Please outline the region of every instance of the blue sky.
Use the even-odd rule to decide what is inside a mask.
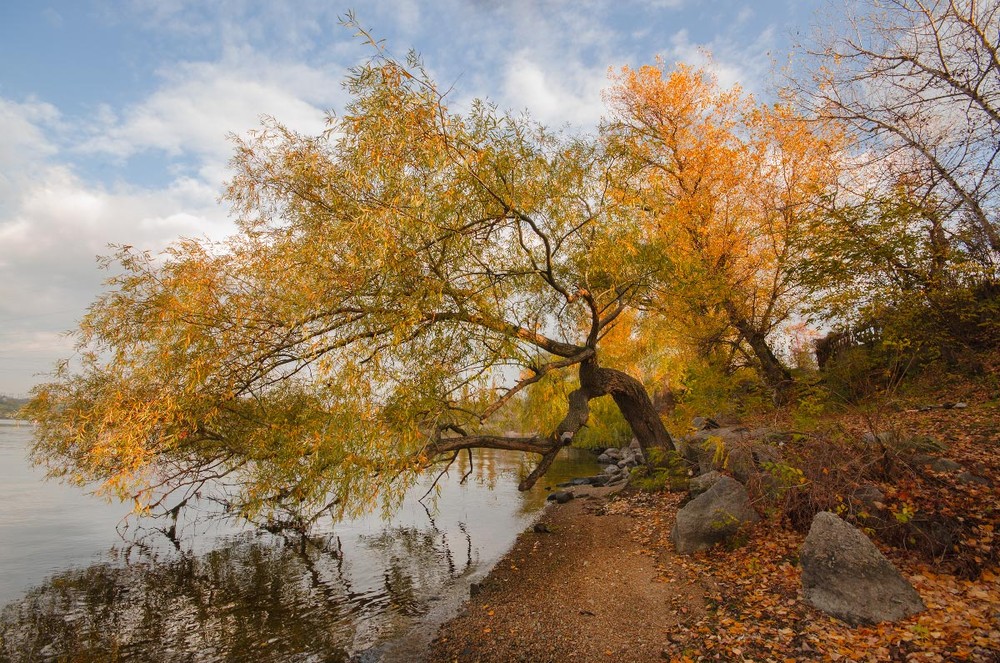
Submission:
[[[107,245],[124,243],[157,251],[181,236],[224,237],[232,228],[226,210],[218,201],[232,147],[227,135],[252,130],[265,113],[298,131],[321,132],[326,110],[342,108],[345,96],[340,84],[346,68],[366,57],[366,48],[337,22],[349,9],[397,54],[416,48],[440,84],[454,86],[454,104],[485,96],[505,108],[525,110],[545,124],[586,129],[599,121],[608,68],[651,63],[658,54],[668,62],[706,63],[706,51],[713,53],[710,65],[724,84],[738,83],[766,98],[774,59],[783,62],[794,34],[808,34],[818,0],[651,0],[630,2],[626,0],[376,0],[340,4],[336,1],[166,0],[0,0],[0,394],[24,395],[58,359],[72,354],[72,340],[65,336],[100,290],[103,275],[94,258],[108,252]]]

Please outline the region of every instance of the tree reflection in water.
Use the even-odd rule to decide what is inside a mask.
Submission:
[[[380,523],[376,518],[335,526],[341,536],[287,537],[261,532],[218,538],[214,549],[201,553],[146,548],[137,543],[115,553],[111,561],[58,573],[0,611],[0,663],[31,661],[346,661],[350,653],[373,647],[405,632],[445,594],[468,595],[458,579],[470,579],[501,555],[531,513],[544,503],[546,492],[540,485],[529,494],[517,494],[504,473],[517,473],[521,458],[484,453],[465,486],[457,481],[468,469],[457,466],[450,479],[443,481],[439,512],[431,500],[417,500],[429,486],[430,478],[407,500],[392,523]],[[552,468],[550,483],[594,471],[593,455],[567,453],[565,460]],[[56,533],[50,544],[59,545]]]
[[[353,629],[348,615],[362,606],[367,598],[352,596],[350,584],[342,574],[336,548],[277,544],[272,536],[242,536],[225,546],[200,556],[185,554],[166,562],[154,559],[132,562],[125,566],[105,563],[56,575],[20,600],[5,607],[0,618],[0,655],[10,661],[66,660],[70,661],[119,660],[167,661],[288,660],[343,661]]]
[[[345,661],[361,623],[371,638],[391,630],[397,620],[423,614],[430,600],[457,571],[444,534],[437,531],[406,527],[389,529],[377,536],[364,538],[383,570],[382,585],[356,590],[337,538],[284,540],[268,534],[238,536],[227,545],[202,555],[183,554],[166,561],[153,558],[121,564],[105,563],[56,575],[18,601],[5,607],[0,615],[0,660],[12,662],[50,660],[81,661],[141,660],[146,661],[217,661],[248,660]]]

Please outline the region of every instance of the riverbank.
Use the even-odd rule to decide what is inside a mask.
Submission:
[[[508,554],[498,563],[460,615],[443,625],[430,650],[428,661],[591,661],[604,660],[633,661],[658,660],[668,644],[683,641],[681,623],[705,613],[706,595],[713,591],[712,581],[690,572],[659,544],[668,533],[680,496],[588,487],[576,490],[576,500],[548,508],[535,527],[521,534]]]
[[[876,485],[885,497],[872,507],[869,535],[919,594],[927,609],[901,621],[854,628],[805,604],[798,556],[809,524],[794,528],[779,504],[757,503],[765,519],[744,529],[729,544],[689,556],[676,556],[669,535],[684,494],[582,488],[571,503],[551,506],[539,521],[543,532],[525,531],[457,617],[441,626],[427,656],[431,663],[583,661],[779,661],[783,663],[817,661],[965,661],[1000,662],[1000,525],[1000,391],[971,384],[940,384],[899,398],[880,414],[882,430],[904,431],[915,440],[932,440],[948,457],[935,465],[897,451],[885,457],[896,469]],[[802,444],[814,441],[818,456],[805,459],[808,495],[823,497],[821,480],[848,468],[847,456],[865,448],[857,443],[872,426],[872,412],[845,410],[817,423]],[[953,525],[953,544],[943,553],[934,553],[920,527],[932,522]],[[783,411],[747,425],[791,428],[793,413]],[[847,489],[863,477],[842,476]],[[913,536],[891,539],[893,532],[912,530]]]

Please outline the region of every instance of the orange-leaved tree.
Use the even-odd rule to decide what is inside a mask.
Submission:
[[[704,70],[682,65],[668,72],[661,65],[621,70],[608,97],[613,114],[603,129],[608,152],[618,155],[614,194],[644,233],[652,251],[658,251],[660,266],[648,305],[674,322],[680,336],[693,331],[695,343],[707,349],[730,348],[730,356],[748,361],[779,394],[791,378],[773,350],[773,333],[794,313],[806,294],[795,268],[808,244],[808,233],[819,227],[811,221],[823,213],[819,203],[836,187],[839,175],[838,158],[844,143],[836,125],[808,120],[784,104],[762,105],[736,87],[725,89]]]

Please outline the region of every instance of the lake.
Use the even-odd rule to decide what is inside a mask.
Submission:
[[[407,496],[398,512],[389,521],[374,515],[342,522],[314,532],[307,538],[285,537],[215,520],[191,523],[177,548],[155,529],[162,524],[133,519],[123,523],[129,507],[100,501],[79,488],[48,480],[24,458],[33,432],[28,424],[0,421],[0,661],[93,660],[154,661],[346,661],[411,660],[426,646],[440,622],[454,614],[468,594],[470,583],[480,580],[545,506],[546,486],[598,471],[592,453],[567,448],[542,482],[526,493],[517,492],[517,478],[531,468],[521,453],[479,451],[470,480],[459,483],[468,465],[458,466],[440,481],[440,497],[427,507],[419,501],[434,479],[427,475]]]

